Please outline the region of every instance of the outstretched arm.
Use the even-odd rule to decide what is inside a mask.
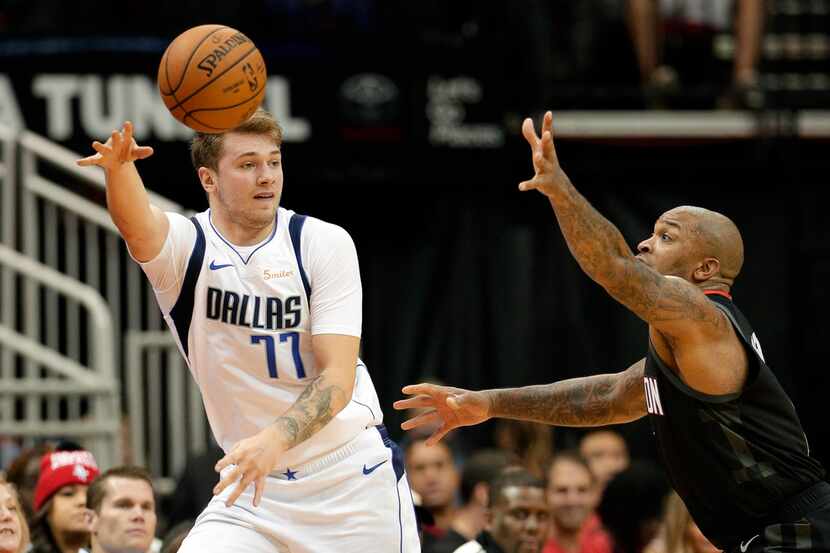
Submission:
[[[530,119],[525,120],[522,131],[531,147],[535,172],[533,179],[521,183],[519,187],[521,191],[536,190],[548,197],[570,250],[584,272],[603,287],[617,300],[638,316],[662,332],[677,335],[679,327],[688,328],[689,324],[708,323],[713,327],[722,328],[722,317],[698,289],[680,278],[664,276],[635,258],[618,229],[597,211],[576,189],[559,164],[552,138],[552,115],[548,111],[544,118],[541,138],[537,136]]]
[[[394,409],[401,410],[415,408],[427,411],[404,422],[401,428],[408,430],[422,426],[439,424],[439,428],[427,441],[431,444],[437,443],[446,433],[455,428],[478,424],[492,418],[505,418],[530,421],[561,426],[598,426],[635,421],[646,414],[643,380],[645,360],[640,360],[621,373],[599,375],[566,380],[546,385],[530,386],[519,388],[472,391],[429,384],[421,384],[403,387],[403,393],[416,396],[395,402]]]
[[[133,138],[133,125],[129,122],[125,122],[121,130],[114,130],[105,144],[96,141],[91,145],[97,153],[77,161],[77,165],[84,166],[98,165],[105,170],[107,206],[112,219],[128,246],[133,256],[140,262],[148,261],[156,257],[161,250],[169,229],[169,222],[163,212],[157,207],[150,204],[148,196],[134,162],[152,155],[152,147],[139,147]]]

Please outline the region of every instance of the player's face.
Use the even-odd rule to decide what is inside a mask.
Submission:
[[[8,485],[2,484],[0,487],[0,552],[16,553],[18,551],[22,537],[22,529],[21,525],[22,515],[20,508],[11,490]]]
[[[283,175],[280,149],[268,135],[232,133],[225,135],[216,175],[217,180],[214,197],[216,201],[211,204],[212,210],[221,210],[230,222],[244,227],[256,229],[268,227],[273,223],[280,199],[283,186]]]
[[[415,442],[407,451],[406,463],[408,476],[412,489],[421,496],[423,506],[428,509],[442,508],[452,503],[459,484],[459,475],[449,449],[441,444],[434,446],[428,446],[423,442]]]
[[[93,514],[91,529],[94,537],[106,551],[118,551],[122,553],[143,553],[148,551],[154,537],[157,519],[153,491],[148,483],[140,479],[112,477],[106,481],[107,492],[102,502],[99,513]]]
[[[77,484],[63,487],[52,496],[52,504],[47,519],[53,534],[71,532],[88,532],[89,528],[87,519],[86,498],[87,486]]]
[[[544,490],[534,487],[516,486],[503,489],[503,498],[492,507],[491,515],[490,532],[496,541],[506,553],[539,553],[547,536],[550,518],[549,509],[546,503]]]
[[[695,233],[696,225],[692,216],[681,210],[672,210],[663,214],[656,222],[651,236],[639,243],[637,258],[651,267],[661,274],[680,277],[691,281],[694,268],[693,259],[698,250]]]
[[[555,525],[565,531],[570,533],[577,532],[582,526],[593,510],[596,502],[596,487],[592,477],[586,467],[566,459],[562,459],[552,465],[549,474],[549,481],[546,493],[548,502]]]

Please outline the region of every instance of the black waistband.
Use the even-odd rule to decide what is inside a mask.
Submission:
[[[817,506],[826,504],[830,502],[830,484],[824,481],[820,481],[786,501],[778,508],[776,515],[776,520],[770,522],[789,522],[797,520],[803,517]]]

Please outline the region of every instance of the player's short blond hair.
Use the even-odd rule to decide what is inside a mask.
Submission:
[[[190,145],[191,159],[195,169],[206,167],[213,170],[218,170],[218,162],[221,157],[224,138],[228,132],[247,134],[268,135],[279,148],[282,143],[282,129],[274,116],[270,113],[262,109],[258,109],[252,116],[234,129],[221,133],[215,134],[198,132],[192,140]]]

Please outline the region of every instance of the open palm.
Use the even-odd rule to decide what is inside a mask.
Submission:
[[[127,120],[120,131],[114,130],[107,142],[102,144],[98,141],[92,142],[92,147],[97,153],[79,160],[75,163],[81,166],[87,166],[96,165],[108,170],[116,169],[125,163],[149,157],[153,152],[153,148],[138,146],[133,137],[133,124]]]
[[[418,384],[406,386],[401,390],[404,394],[414,396],[409,398],[397,401],[393,405],[396,410],[417,409],[425,409],[425,412],[402,423],[401,427],[405,430],[428,426],[438,427],[426,441],[427,445],[433,445],[450,431],[458,427],[475,425],[490,419],[490,400],[485,392],[468,390],[431,384]]]

